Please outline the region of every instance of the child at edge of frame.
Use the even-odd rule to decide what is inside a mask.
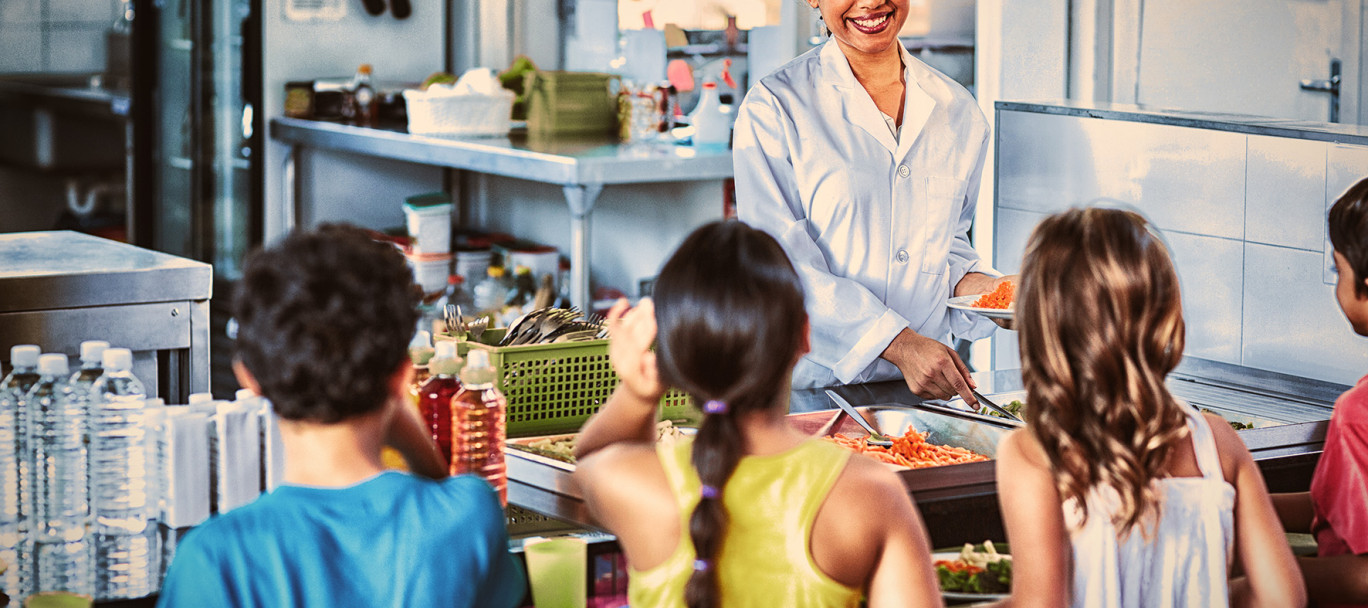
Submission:
[[[1272,501],[1287,532],[1313,534],[1317,544],[1317,555],[1296,558],[1310,596],[1319,608],[1343,608],[1368,605],[1368,376],[1364,377],[1336,400],[1326,434],[1325,443],[1308,492],[1275,494]],[[1368,177],[1351,186],[1332,206],[1327,221],[1337,276],[1335,295],[1341,311],[1357,335],[1368,336]]]

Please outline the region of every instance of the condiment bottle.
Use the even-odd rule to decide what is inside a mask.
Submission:
[[[507,481],[504,445],[506,434],[506,398],[495,386],[497,370],[490,364],[488,352],[477,348],[472,348],[467,355],[468,362],[460,375],[462,386],[451,401],[452,417],[452,457],[450,471],[453,475],[470,473],[485,478],[498,494],[502,503],[507,505]]]
[[[461,383],[458,377],[463,360],[457,355],[457,342],[449,340],[440,340],[435,345],[435,354],[428,364],[430,377],[418,390],[419,408],[423,422],[448,465],[451,461],[452,451],[452,398],[461,389]]]
[[[372,66],[368,64],[361,64],[358,69],[351,83],[352,95],[352,102],[354,106],[354,118],[357,126],[374,126],[378,112],[378,105],[376,93],[372,83]]]

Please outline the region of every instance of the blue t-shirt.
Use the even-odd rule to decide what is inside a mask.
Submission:
[[[213,518],[188,533],[177,549],[160,597],[159,607],[207,607],[230,606],[295,607],[390,606],[515,607],[527,589],[522,571],[510,554],[504,516],[496,496],[483,479],[466,475],[435,481],[391,470],[347,488],[324,488],[284,485],[250,504]]]

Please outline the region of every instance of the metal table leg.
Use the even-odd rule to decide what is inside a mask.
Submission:
[[[571,230],[572,234],[571,255],[571,303],[587,313],[592,305],[592,294],[590,290],[590,215],[597,198],[602,190],[603,184],[564,185],[563,192],[571,213]]]
[[[282,181],[285,218],[282,232],[287,233],[296,227],[300,213],[299,204],[299,191],[297,179],[298,161],[301,148],[297,145],[292,144],[283,164],[283,177]]]

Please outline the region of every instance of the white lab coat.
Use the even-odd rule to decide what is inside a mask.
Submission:
[[[987,336],[997,326],[946,306],[954,286],[970,271],[999,275],[980,260],[966,236],[975,211],[990,129],[975,101],[963,87],[912,57],[900,44],[907,81],[903,121],[896,139],[870,96],[862,88],[834,39],[772,72],[750,89],[739,112],[733,141],[738,218],[778,238],[805,283],[812,334],[812,351],[797,364],[792,383],[797,388],[901,378],[896,366],[878,356],[904,327],[948,344],[952,334],[971,340]]]

